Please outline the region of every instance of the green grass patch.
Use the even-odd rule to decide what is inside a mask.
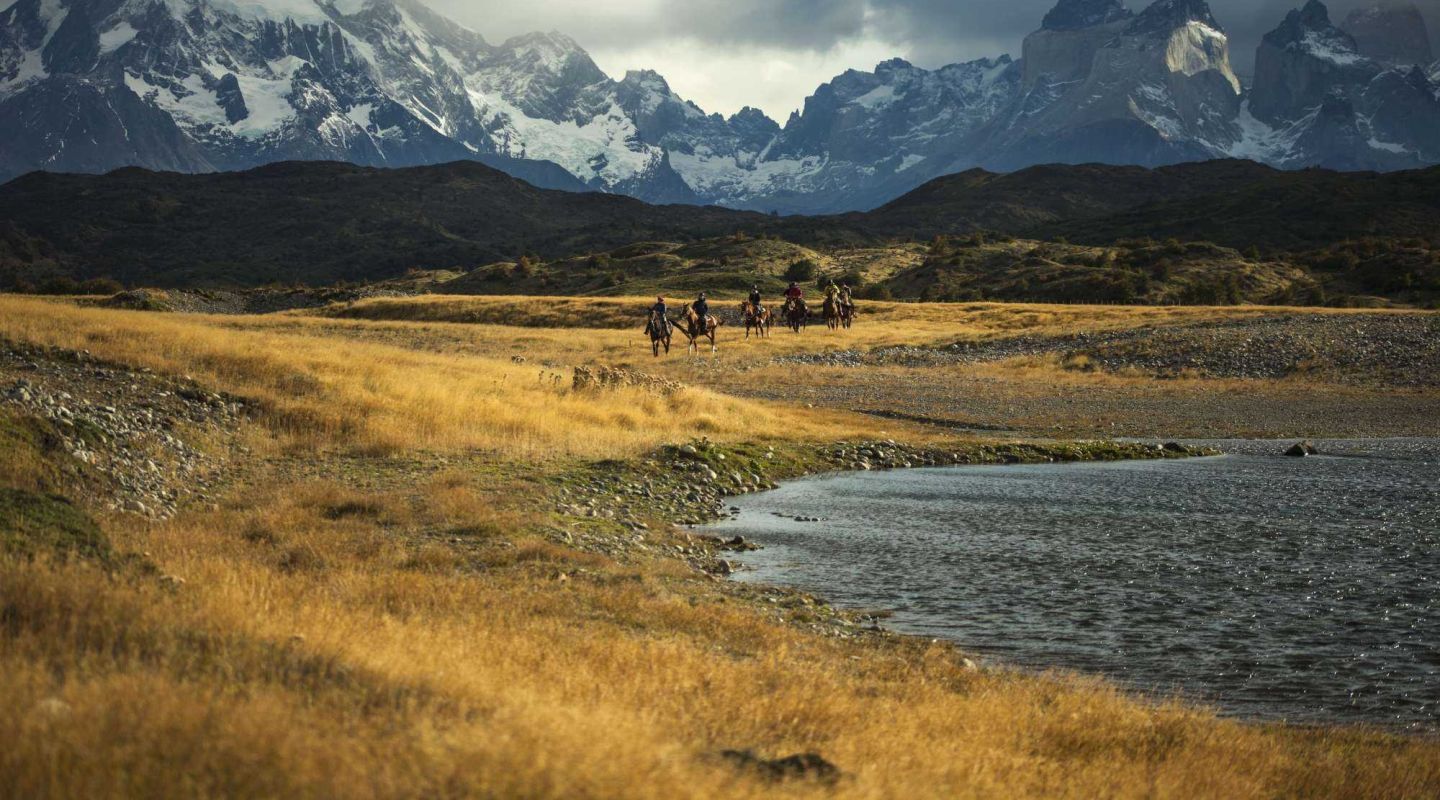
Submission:
[[[96,561],[108,566],[116,563],[115,553],[108,539],[90,517],[68,500],[60,496],[9,488],[0,488],[0,554],[28,558],[47,555],[64,559],[77,557]]]

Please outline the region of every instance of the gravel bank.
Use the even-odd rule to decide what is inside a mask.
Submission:
[[[249,413],[241,401],[203,390],[189,382],[168,380],[145,371],[137,371],[97,361],[86,353],[0,345],[0,406],[51,422],[62,435],[64,449],[105,483],[105,505],[110,509],[161,519],[171,517],[184,500],[209,498],[223,460],[190,444],[188,437],[228,434]]]
[[[988,363],[1023,357],[1057,356],[1063,359],[1085,358],[1088,364],[1108,371],[1135,370],[1158,377],[1193,376],[1246,379],[1273,379],[1312,375],[1346,383],[1414,387],[1440,387],[1440,314],[1291,315],[1196,325],[1151,328],[1060,337],[1026,336],[979,342],[958,342],[946,347],[900,347],[779,357],[772,363],[849,367],[886,365],[912,367]]]

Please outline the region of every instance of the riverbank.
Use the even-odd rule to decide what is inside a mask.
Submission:
[[[543,796],[1005,796],[1419,796],[1440,785],[1436,743],[1353,729],[1305,730],[1231,723],[1200,707],[1140,700],[1098,680],[980,670],[955,647],[871,630],[873,621],[795,592],[722,580],[731,545],[667,524],[721,512],[729,494],[813,471],[967,458],[992,462],[1162,453],[963,436],[906,420],[738,398],[684,381],[686,364],[655,371],[681,384],[668,396],[639,386],[575,387],[570,363],[612,363],[605,335],[562,330],[285,318],[219,318],[73,308],[64,304],[0,298],[0,332],[14,352],[0,367],[0,478],[8,494],[0,519],[45,546],[0,556],[1,773],[20,795]]]
[[[1195,698],[1240,719],[1362,724],[1432,735],[1440,732],[1429,644],[1440,632],[1435,620],[1437,531],[1440,439],[1315,441],[1320,458],[1290,458],[1283,442],[1218,442],[1226,457],[1166,463],[1136,461],[927,470],[910,475],[846,474],[788,483],[777,491],[738,500],[739,515],[710,529],[718,537],[742,536],[765,547],[740,557],[744,579],[821,593],[847,609],[890,608],[895,629],[946,640],[1008,666],[1078,670],[1107,677],[1135,690]]]

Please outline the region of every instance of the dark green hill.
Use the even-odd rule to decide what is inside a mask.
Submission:
[[[1010,174],[971,171],[940,178],[873,212],[829,217],[776,217],[711,207],[650,205],[623,196],[543,190],[473,161],[389,171],[334,163],[282,163],[240,173],[185,175],[128,169],[102,176],[30,174],[0,187],[0,288],[63,276],[79,279],[107,276],[131,285],[207,287],[384,280],[412,269],[468,269],[530,255],[545,261],[602,252],[642,241],[691,242],[738,233],[780,239],[820,250],[910,242],[990,231],[1036,240],[1107,246],[1157,241],[1204,242],[1343,276],[1356,293],[1431,290],[1440,280],[1440,168],[1398,173],[1283,172],[1246,161],[1214,161],[1155,169],[1093,165],[1037,167]]]
[[[127,169],[101,176],[32,173],[0,187],[0,267],[25,276],[59,272],[79,277],[108,276],[129,284],[168,286],[256,285],[277,282],[325,283],[393,277],[412,267],[471,267],[530,253],[550,257],[648,239],[679,239],[717,235],[770,223],[771,217],[708,207],[653,206],[624,196],[542,190],[475,162],[386,171],[335,163],[281,163],[239,173],[188,175]]]

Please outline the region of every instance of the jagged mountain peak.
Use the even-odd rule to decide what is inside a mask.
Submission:
[[[1296,51],[1339,66],[1349,66],[1359,64],[1365,61],[1354,38],[1331,21],[1328,8],[1321,0],[1309,0],[1302,8],[1291,10],[1279,26],[1265,35],[1262,41],[1262,50],[1267,46]]]
[[[1321,0],[1308,0],[1304,6],[1294,12],[1300,25],[1307,28],[1327,28],[1332,26],[1328,8]]]
[[[1153,34],[1165,34],[1193,22],[1197,22],[1217,31],[1223,31],[1206,0],[1158,0],[1138,14],[1126,29],[1125,34],[1133,36]]]
[[[1063,31],[1078,30],[1130,19],[1134,15],[1121,0],[1062,0],[1043,18],[1041,30]]]
[[[779,124],[760,109],[749,106],[745,106],[727,120],[731,125],[758,126],[779,130]]]
[[[878,74],[913,70],[914,65],[903,58],[895,57],[881,62],[876,65],[874,72]]]
[[[1430,39],[1430,33],[1425,16],[1415,3],[1404,0],[1385,0],[1354,10],[1340,26],[1355,39],[1360,52],[1366,56],[1394,66],[1429,65],[1435,58]]]
[[[501,49],[518,52],[530,52],[556,58],[570,58],[580,56],[589,59],[588,53],[571,37],[558,31],[553,30],[547,32],[537,31],[516,35],[506,40],[500,45]]]
[[[659,72],[652,69],[633,69],[627,71],[620,84],[633,87],[668,96],[674,94],[668,82]]]

